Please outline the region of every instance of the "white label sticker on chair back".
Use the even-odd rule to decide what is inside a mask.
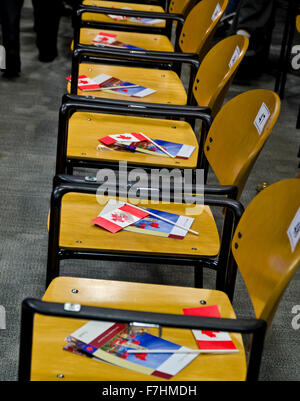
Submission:
[[[271,114],[267,106],[263,103],[255,119],[254,124],[259,134],[260,136]]]
[[[239,57],[241,52],[239,46],[237,46],[229,63],[229,67],[231,70],[231,67],[235,64]]]
[[[218,16],[221,10],[221,7],[219,3],[218,3],[213,13],[211,18],[213,22],[214,20],[215,22],[215,20]]]
[[[300,206],[287,232],[290,241],[292,252],[294,252],[298,243],[300,239]]]

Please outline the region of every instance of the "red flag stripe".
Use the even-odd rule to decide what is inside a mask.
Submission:
[[[108,146],[113,144],[117,142],[117,141],[109,136],[105,137],[98,140],[100,141],[106,145]]]
[[[236,348],[233,342],[231,341],[203,341],[197,340],[197,342],[199,346],[200,349],[211,350],[235,350]]]
[[[133,206],[126,204],[125,205],[119,208],[119,210],[121,210],[125,212],[129,213],[134,216],[138,218],[143,218],[148,216],[150,214],[146,211],[143,211],[139,209],[138,209]]]
[[[114,38],[118,35],[115,34],[107,33],[104,32],[100,32],[99,35],[101,35]]]
[[[92,220],[93,223],[100,226],[100,227],[104,228],[113,233],[115,233],[123,229],[122,227],[103,218],[99,216],[96,219]]]

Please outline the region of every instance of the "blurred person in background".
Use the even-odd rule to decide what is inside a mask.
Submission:
[[[5,62],[6,66],[6,70],[4,71],[3,76],[7,78],[14,78],[19,76],[21,71],[20,43],[20,27],[21,13],[24,1],[25,0],[0,0],[0,18],[2,29],[2,40],[6,53],[6,58]]]

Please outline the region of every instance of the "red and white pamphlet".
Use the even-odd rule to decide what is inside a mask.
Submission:
[[[97,81],[97,77],[95,78],[90,78],[85,75],[79,75],[78,78],[78,88],[83,91],[87,91],[98,90],[100,89],[99,85],[100,83],[98,79]],[[68,79],[67,80],[71,82],[71,76],[70,76],[66,78]]]
[[[148,137],[147,139],[142,133],[122,133],[124,134],[110,135],[99,139],[100,142],[108,146],[115,144],[121,144],[127,146],[132,145],[130,144],[144,141],[148,141]]]
[[[219,351],[221,352],[223,350],[227,352],[233,351],[232,353],[238,352],[238,351],[230,336],[227,332],[214,331],[200,330],[192,330],[196,340],[200,349],[204,350]],[[221,318],[221,314],[217,305],[210,306],[205,306],[197,308],[188,308],[182,309],[185,315],[206,317]]]
[[[92,220],[93,223],[113,233],[116,233],[128,226],[135,223],[141,219],[149,215],[149,213],[124,202],[115,202],[114,200],[110,200],[105,207],[106,209],[102,211],[98,217]]]
[[[90,78],[85,75],[79,75],[78,80],[78,86],[80,90],[85,91],[94,91],[92,90],[104,91],[107,93],[112,93],[127,96],[137,97],[142,98],[150,95],[156,92],[156,90],[139,85],[131,82],[123,81],[118,78],[110,76],[103,73],[93,78]],[[73,78],[69,75],[66,79],[69,81]]]

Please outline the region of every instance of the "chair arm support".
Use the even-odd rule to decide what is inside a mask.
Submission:
[[[199,56],[193,53],[168,52],[154,51],[145,51],[121,49],[109,48],[101,47],[103,48],[96,47],[92,45],[87,45],[77,44],[77,45],[73,52],[73,62],[79,64],[81,59],[83,56],[96,57],[100,57],[105,56],[110,57],[116,59],[120,58],[124,58],[128,60],[133,60],[153,62],[153,63],[162,62],[164,63],[191,64],[197,71],[200,65]]]
[[[76,12],[77,17],[81,18],[82,14],[87,13],[101,14],[112,15],[118,15],[132,17],[150,18],[157,19],[161,19],[169,21],[169,20],[173,21],[177,21],[182,24],[183,24],[185,20],[183,16],[180,14],[152,12],[148,11],[142,11],[123,9],[116,9],[105,7],[85,6],[81,5]]]
[[[22,308],[35,314],[36,313],[51,316],[76,318],[84,320],[115,321],[127,323],[136,322],[154,324],[172,328],[183,328],[209,330],[225,331],[249,334],[266,327],[266,322],[260,319],[239,319],[217,318],[169,314],[165,313],[144,312],[131,310],[124,310],[108,308],[96,307],[81,305],[80,311],[69,311],[65,309],[65,304],[61,303],[47,302],[30,298],[26,298],[22,304]]]
[[[205,184],[204,189],[205,194],[229,196],[232,199],[236,199],[237,193],[238,193],[238,189],[236,186],[228,185],[206,185]]]
[[[55,176],[53,180],[53,184],[52,201],[59,204],[61,199],[66,193],[73,192],[91,194],[97,194],[98,187],[107,182],[97,181],[89,182],[83,177],[60,174]],[[231,210],[234,216],[235,226],[244,212],[244,206],[238,201],[225,197],[219,197],[207,196],[204,192],[204,196],[200,195],[198,199],[201,200],[203,204],[218,207],[225,208]],[[121,185],[117,181],[116,186],[116,196],[118,196],[119,192],[130,189],[137,182],[129,182]],[[196,195],[199,188],[194,183],[190,188],[189,195]],[[154,188],[149,185],[149,190],[162,191],[162,184],[160,183],[158,188]],[[174,195],[171,194],[170,202],[174,201]],[[182,203],[188,203],[184,199]],[[179,189],[174,186],[174,190]],[[123,192],[121,196],[124,196]]]
[[[92,103],[100,106],[102,105],[119,106],[137,109],[143,109],[147,108],[163,110],[172,110],[176,112],[189,112],[198,113],[198,112],[206,114],[208,117],[208,122],[212,123],[212,118],[210,117],[211,111],[210,107],[193,106],[173,105],[167,104],[153,103],[143,102],[143,103],[131,101],[119,100],[99,98],[91,96],[86,96],[70,94],[64,94],[62,98],[62,104],[69,102],[79,102],[88,104]]]
[[[65,119],[68,120],[72,114],[78,111],[92,112],[95,113],[114,112],[116,114],[136,115],[147,116],[162,116],[172,118],[193,118],[203,120],[207,125],[209,129],[212,119],[209,115],[201,110],[201,108],[192,108],[189,110],[183,110],[180,108],[175,109],[171,108],[162,108],[156,107],[156,108],[150,106],[146,107],[134,107],[131,105],[122,105],[107,103],[97,104],[93,102],[78,102],[66,102],[61,105],[60,112],[61,115],[65,116]]]

